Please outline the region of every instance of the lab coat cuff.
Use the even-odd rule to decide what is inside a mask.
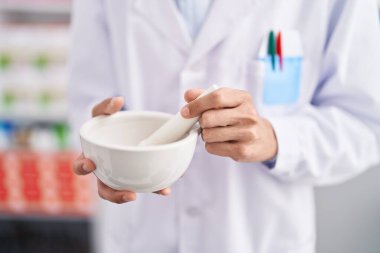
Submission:
[[[274,169],[276,165],[277,159],[277,155],[276,157],[270,160],[269,160],[262,162],[264,166],[265,165],[268,169]]]
[[[275,132],[276,138],[277,138],[278,148],[275,165],[270,171],[272,174],[279,176],[290,176],[297,166],[300,160],[301,153],[300,146],[299,136],[296,122],[290,118],[270,118],[268,119],[271,123]]]

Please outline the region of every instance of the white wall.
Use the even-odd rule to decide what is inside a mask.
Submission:
[[[317,202],[318,240],[318,253],[380,253],[380,167],[372,169],[359,177],[342,185],[316,189]]]

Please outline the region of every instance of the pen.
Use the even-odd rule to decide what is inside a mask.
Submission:
[[[279,57],[279,61],[281,72],[283,69],[283,50],[282,37],[282,33],[281,30],[278,34],[277,41],[277,54]]]
[[[276,42],[275,35],[274,31],[271,31],[269,35],[268,48],[268,54],[271,58],[272,67],[273,71],[275,71],[276,47]]]

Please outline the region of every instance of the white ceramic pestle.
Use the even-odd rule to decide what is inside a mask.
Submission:
[[[181,112],[179,112],[169,120],[162,126],[157,130],[150,135],[150,136],[139,143],[139,146],[148,146],[155,145],[166,144],[177,141],[190,131],[190,129],[199,121],[199,117],[192,118],[190,119],[186,119],[182,117]],[[206,95],[220,88],[216,85],[212,85],[212,86],[202,93],[197,99]]]

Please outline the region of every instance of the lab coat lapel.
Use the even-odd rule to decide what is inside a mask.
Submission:
[[[174,0],[135,0],[134,4],[136,11],[142,15],[153,27],[176,46],[180,50],[184,53],[188,54],[191,48],[192,41],[187,29],[186,25],[178,10]]]
[[[198,60],[214,47],[227,36],[252,9],[255,4],[261,0],[215,0],[212,6],[201,30],[195,42],[189,62],[190,63],[194,62]]]

